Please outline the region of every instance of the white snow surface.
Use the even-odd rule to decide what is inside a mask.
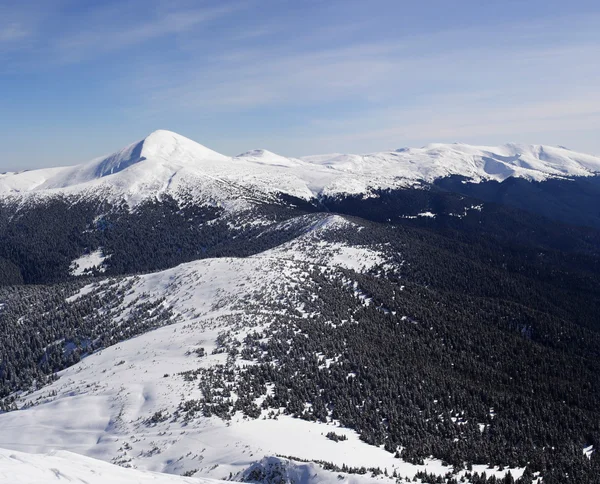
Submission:
[[[128,469],[87,457],[64,451],[58,451],[45,454],[32,454],[0,449],[0,484],[37,484],[74,482],[91,484],[215,484],[225,482],[209,479],[187,478],[178,476]]]
[[[0,484],[44,484],[72,482],[91,484],[223,484],[228,481],[194,477],[185,477],[126,468],[66,451],[55,451],[45,454],[34,454],[0,449]],[[353,475],[329,472],[312,463],[298,463],[287,459],[270,457],[263,459],[254,465],[268,471],[272,467],[280,469],[287,483],[306,484],[317,482],[321,484],[367,484],[376,481],[390,482],[387,478],[374,479],[370,476]],[[281,482],[274,479],[268,482]],[[237,481],[242,476],[236,476]]]
[[[318,265],[332,267],[341,267],[359,272],[364,272],[384,262],[384,257],[371,247],[352,246],[339,242],[330,242],[322,239],[328,231],[334,231],[340,229],[348,229],[359,230],[363,228],[357,224],[349,221],[342,216],[332,215],[321,217],[316,217],[311,215],[300,218],[312,222],[304,234],[288,242],[260,254],[256,257],[277,258],[308,262]]]
[[[77,166],[0,174],[0,196],[35,197],[56,194],[90,196],[99,192],[123,198],[131,205],[166,194],[179,198],[192,196],[197,200],[233,209],[244,208],[257,199],[267,200],[277,192],[307,199],[323,195],[360,194],[367,196],[375,189],[411,186],[422,181],[430,181],[450,175],[462,175],[476,182],[484,180],[503,180],[509,177],[520,177],[531,180],[543,180],[550,177],[590,176],[600,172],[600,158],[556,147],[537,145],[507,144],[499,147],[477,146],[462,144],[433,144],[420,148],[408,148],[362,155],[346,154],[317,155],[300,158],[289,158],[264,150],[253,150],[234,157],[222,155],[178,134],[164,130],[157,130],[144,139],[113,154]]]
[[[85,254],[72,262],[70,268],[70,275],[79,276],[90,274],[93,269],[97,269],[101,272],[104,272],[105,268],[103,264],[106,259],[103,253],[102,249],[98,249],[88,254]]]

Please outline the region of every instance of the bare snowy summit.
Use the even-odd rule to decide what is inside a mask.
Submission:
[[[235,159],[250,161],[259,164],[281,166],[297,166],[302,161],[285,157],[264,149],[257,149],[255,150],[251,150],[236,156]]]
[[[176,159],[179,161],[193,162],[201,160],[224,161],[228,159],[228,157],[210,149],[190,139],[171,131],[163,130],[157,130],[146,137],[143,141],[143,147],[142,154],[149,158],[152,157],[161,158],[166,161]]]
[[[173,132],[165,130],[157,130],[152,133],[142,140],[127,147],[103,159],[99,163],[95,160],[89,164],[90,168],[96,167],[94,175],[98,178],[120,172],[130,166],[148,159],[156,158],[168,161],[173,158],[183,162],[194,162],[198,160],[224,160],[228,158],[185,137]]]

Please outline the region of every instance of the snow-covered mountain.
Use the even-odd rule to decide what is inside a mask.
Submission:
[[[0,175],[0,482],[68,480],[126,482],[208,482],[213,479],[271,484],[439,482],[510,482],[522,475],[522,483],[559,482],[565,474],[582,473],[581,483],[596,482],[600,462],[597,449],[600,287],[599,233],[600,159],[561,148],[515,145],[494,148],[452,144],[360,155],[333,154],[290,159],[262,149],[229,158],[169,131],[158,131],[116,153],[82,165]],[[183,477],[162,477],[154,471]]]
[[[556,147],[509,144],[498,147],[474,146],[462,144],[432,144],[422,148],[409,148],[362,155],[342,154],[320,155],[297,158],[287,158],[265,150],[253,150],[234,157],[224,156],[176,133],[160,130],[113,154],[78,166],[37,170],[0,175],[0,194],[13,196],[27,194],[92,194],[100,191],[124,196],[131,204],[166,194],[176,197],[192,196],[196,199],[225,206],[245,206],[243,201],[268,200],[275,194],[280,193],[308,200],[316,197],[366,193],[374,189],[410,186],[419,181],[429,182],[451,175],[461,175],[475,182],[519,177],[531,180],[542,180],[552,177],[590,176],[600,171],[600,158]]]
[[[157,273],[89,284],[69,299],[70,303],[91,292],[121,285],[127,293],[118,312],[126,316],[137,305],[159,300],[175,312],[170,324],[99,351],[60,373],[60,379],[46,387],[18,399],[24,410],[0,414],[0,446],[18,451],[46,453],[56,450],[73,452],[128,467],[181,475],[185,473],[203,478],[240,480],[246,482],[336,483],[367,484],[376,478],[369,473],[329,472],[311,462],[324,461],[339,467],[388,469],[390,475],[377,477],[377,482],[395,483],[392,473],[412,479],[419,471],[442,476],[454,470],[439,459],[429,458],[421,464],[409,464],[381,447],[364,443],[357,432],[343,427],[330,415],[326,422],[299,419],[277,409],[260,406],[267,395],[251,397],[259,413],[250,419],[239,410],[226,420],[189,409],[206,395],[205,383],[216,396],[222,386],[212,379],[222,371],[242,374],[245,366],[253,363],[244,352],[230,350],[242,346],[255,334],[278,324],[278,318],[310,321],[316,317],[324,282],[315,282],[315,275],[339,282],[359,306],[369,306],[372,300],[343,272],[348,268],[360,273],[386,266],[388,256],[375,248],[336,242],[331,238],[341,231],[361,231],[365,228],[340,216],[317,214],[292,222],[306,226],[305,235],[275,248],[248,258],[225,258],[200,260]],[[61,473],[74,477],[90,468],[92,460],[75,457],[71,471],[53,462],[70,456],[63,452],[51,457],[13,457],[0,450],[0,477],[6,458],[11,470],[45,472],[40,466],[59,468]],[[479,465],[474,470],[503,477],[508,470]],[[337,366],[335,359],[320,355],[324,372]],[[288,482],[263,477],[269,474],[282,474],[294,475]],[[230,387],[233,394],[223,401],[242,400],[235,385]],[[263,479],[249,479],[247,475],[257,468]],[[339,443],[327,437],[331,431],[345,439]],[[518,477],[523,469],[512,468],[513,475]],[[109,466],[99,467],[108,476]],[[293,456],[294,462],[279,456]]]

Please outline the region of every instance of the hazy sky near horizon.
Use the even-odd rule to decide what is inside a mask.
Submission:
[[[79,163],[112,152],[160,128],[176,131],[228,156],[259,147],[290,156],[335,152],[366,152],[439,142],[498,144],[509,142],[551,144],[600,155],[600,6],[597,1],[531,0],[480,1],[320,0],[85,0],[0,0],[0,171]]]

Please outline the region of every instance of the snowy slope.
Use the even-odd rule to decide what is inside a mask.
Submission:
[[[67,194],[87,195],[100,193],[124,198],[131,204],[167,194],[183,200],[192,196],[193,200],[233,208],[246,207],[254,202],[273,200],[273,194],[282,193],[305,199],[326,195],[369,193],[371,189],[409,186],[421,181],[429,182],[452,174],[462,175],[475,181],[490,180],[501,181],[509,177],[520,177],[531,180],[542,180],[549,177],[588,176],[600,172],[600,158],[554,147],[510,144],[498,147],[474,146],[462,144],[434,144],[418,149],[409,148],[363,155],[341,154],[308,156],[301,159],[284,157],[265,150],[253,150],[234,157],[227,157],[173,132],[158,130],[144,139],[113,154],[78,166],[47,169],[0,175],[0,195],[8,196]]]
[[[224,481],[208,479],[189,478],[127,469],[69,452],[61,451],[43,455],[11,451],[0,449],[0,484],[28,484],[76,482],[91,484],[144,484],[148,483],[159,484],[217,484]]]
[[[192,472],[195,476],[220,479],[242,475],[251,467],[279,455],[311,461],[320,460],[353,467],[378,467],[410,478],[422,470],[442,475],[452,470],[437,459],[427,459],[422,466],[407,463],[381,448],[368,445],[354,431],[342,428],[334,420],[324,423],[295,419],[286,415],[269,418],[269,409],[263,409],[259,418],[250,420],[239,412],[229,421],[200,415],[188,420],[177,410],[187,401],[203,397],[197,380],[185,378],[185,372],[214,368],[229,362],[228,352],[219,351],[222,334],[242,342],[248,334],[272,324],[274,314],[306,319],[303,308],[308,289],[310,297],[318,299],[319,287],[311,281],[312,270],[331,275],[339,267],[363,271],[385,262],[386,256],[373,248],[351,246],[326,240],[328,235],[351,224],[341,216],[307,215],[307,232],[297,240],[252,257],[208,259],[185,264],[166,271],[128,278],[110,284],[133,284],[123,303],[123,312],[140,297],[142,302],[165,297],[164,305],[174,308],[174,323],[97,352],[60,373],[60,380],[18,400],[21,410],[0,415],[0,447],[26,452],[46,453],[56,450],[65,450],[129,467],[173,474]],[[374,481],[371,476],[345,475],[338,481],[338,473],[326,472],[311,464],[297,463],[286,471],[306,477],[298,482],[344,482],[360,484]],[[325,437],[332,430],[349,438],[339,444]],[[238,355],[233,364],[239,368],[253,363]],[[501,476],[505,471],[487,469]],[[376,480],[395,482],[382,476]]]
[[[311,215],[297,218],[286,223],[308,223],[308,227],[304,234],[288,242],[260,254],[255,257],[264,258],[279,258],[297,261],[302,261],[317,265],[331,267],[341,267],[359,272],[365,272],[374,267],[385,262],[385,258],[378,252],[371,247],[352,246],[338,241],[328,241],[326,235],[330,232],[347,229],[359,231],[364,228],[354,223],[349,221],[343,217],[335,215],[331,216],[319,216]]]
[[[197,261],[162,272],[137,277],[133,290],[126,296],[125,306],[142,294],[149,299],[166,297],[165,304],[174,306],[180,322],[156,330],[93,354],[78,364],[62,372],[57,382],[27,397],[20,403],[35,402],[35,406],[21,411],[0,415],[0,447],[31,452],[46,452],[56,449],[67,450],[129,466],[177,474],[197,469],[198,475],[219,478],[242,472],[265,456],[290,455],[305,459],[327,459],[340,464],[397,467],[400,462],[383,449],[369,446],[360,440],[355,432],[341,429],[350,439],[342,446],[324,437],[333,426],[281,416],[278,420],[250,420],[241,416],[227,422],[215,417],[189,422],[167,420],[150,425],[145,422],[158,412],[173,413],[182,399],[197,398],[201,393],[195,382],[187,382],[177,373],[201,367],[209,367],[224,363],[227,353],[215,353],[218,335],[226,329],[242,340],[248,332],[269,323],[272,312],[268,304],[283,301],[292,310],[300,304],[296,299],[296,288],[307,283],[312,264],[288,257],[283,249],[279,254],[269,253],[248,258],[225,258]],[[407,472],[413,474],[419,469],[446,471],[439,461],[433,461],[424,466],[407,466]],[[325,226],[340,223],[337,216],[320,221]],[[195,350],[203,347],[207,355],[199,360]]]
[[[93,484],[223,484],[227,481],[193,477],[185,477],[126,468],[66,451],[56,451],[46,454],[33,454],[0,449],[0,484],[39,484],[73,482]],[[263,459],[252,466],[245,472],[235,476],[236,481],[248,482],[253,471],[259,470],[263,472],[265,483],[280,483],[281,476],[288,482],[300,484],[315,482],[322,484],[366,484],[374,481],[372,477],[329,472],[312,463],[298,463],[285,459],[272,457]],[[381,478],[377,480],[385,482],[390,480]]]

